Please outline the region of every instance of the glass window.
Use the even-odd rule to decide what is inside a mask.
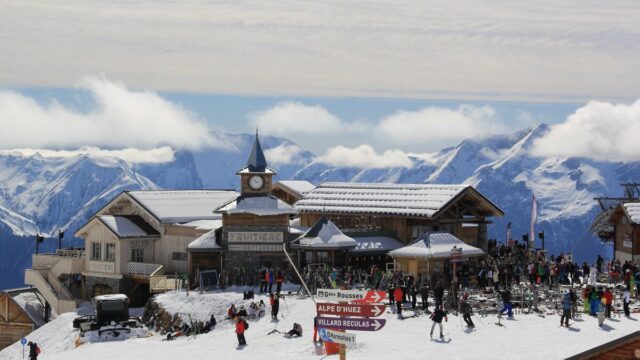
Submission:
[[[133,262],[137,262],[141,263],[144,262],[144,249],[140,248],[133,248],[135,249],[131,249],[131,256],[130,261]]]
[[[102,259],[101,254],[102,245],[103,244],[94,242],[93,244],[92,242],[91,253],[91,260],[95,260],[99,261]]]
[[[106,256],[105,261],[115,262],[116,245],[111,243],[107,243],[106,246],[106,252],[105,250]]]
[[[172,255],[173,260],[176,261],[187,261],[187,253],[179,252],[173,252]]]

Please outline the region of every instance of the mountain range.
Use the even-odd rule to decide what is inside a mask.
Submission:
[[[620,183],[639,180],[640,162],[603,162],[583,158],[535,157],[529,153],[533,142],[550,130],[547,125],[541,124],[514,133],[466,140],[454,147],[444,149],[435,153],[409,155],[414,166],[367,169],[329,166],[318,161],[315,155],[287,139],[261,135],[261,140],[270,164],[278,170],[278,179],[294,179],[307,180],[316,184],[328,181],[413,183],[472,184],[505,211],[505,217],[494,219],[489,228],[489,237],[504,241],[507,223],[512,222],[512,237],[517,239],[529,230],[533,194],[539,211],[535,231],[545,231],[546,246],[550,253],[572,252],[579,261],[592,261],[598,253],[611,258],[611,249],[590,234],[587,228],[599,210],[594,197],[621,193]],[[23,269],[28,266],[35,246],[33,235],[38,232],[56,236],[58,229],[66,230],[65,246],[82,244],[81,240],[72,238],[73,232],[104,204],[123,190],[162,189],[238,188],[235,172],[242,167],[250,150],[254,136],[246,134],[217,134],[224,146],[199,150],[176,150],[172,161],[161,163],[133,164],[114,157],[86,155],[55,157],[4,151],[0,156],[0,268],[4,276],[0,280],[0,289],[22,285]],[[44,251],[54,249],[57,241],[47,239],[43,245]]]

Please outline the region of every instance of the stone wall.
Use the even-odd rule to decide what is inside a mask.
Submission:
[[[111,278],[101,277],[85,276],[85,297],[88,299],[92,299],[94,295],[93,293],[95,285],[99,284],[104,285],[111,287],[113,293],[120,293],[120,280]]]

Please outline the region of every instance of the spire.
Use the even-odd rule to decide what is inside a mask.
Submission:
[[[254,143],[248,159],[246,164],[246,168],[247,168],[252,172],[266,172],[268,165],[261,146],[259,139],[258,133],[258,129],[256,127],[256,135]]]

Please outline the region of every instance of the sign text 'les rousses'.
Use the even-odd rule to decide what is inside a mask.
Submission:
[[[317,299],[322,300],[340,302],[351,302],[349,301],[378,303],[384,301],[386,294],[384,291],[375,291],[353,290],[324,289],[323,289],[317,289]]]
[[[379,316],[385,312],[386,306],[382,305],[349,304],[348,304],[316,303],[317,312],[321,315],[353,316],[368,317],[375,317]]]
[[[356,341],[356,334],[334,331],[329,329],[319,328],[318,331],[321,339],[326,342],[330,342],[335,343],[349,345],[355,345]]]
[[[346,317],[344,318],[322,317],[318,317],[318,327],[341,330],[372,331],[377,331],[384,327],[386,320],[382,319],[373,319],[351,318]]]

